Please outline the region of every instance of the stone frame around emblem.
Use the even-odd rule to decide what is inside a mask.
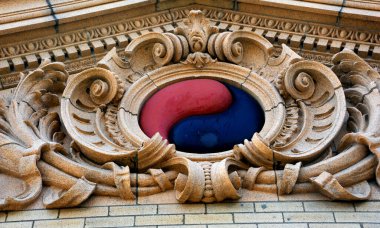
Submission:
[[[124,136],[134,145],[141,145],[150,138],[141,130],[139,123],[139,114],[145,102],[156,92],[161,88],[180,81],[191,79],[213,79],[228,83],[242,89],[247,92],[257,100],[264,112],[265,118],[264,126],[258,134],[266,141],[272,141],[281,129],[285,119],[285,111],[284,102],[276,88],[266,80],[247,68],[232,64],[220,62],[210,63],[199,69],[192,65],[188,65],[181,63],[163,67],[148,73],[132,84],[121,100],[118,115],[119,126]],[[177,150],[175,156],[185,157],[195,161],[218,161],[228,157],[233,157],[234,153],[232,149],[230,150],[214,153],[209,153],[199,154],[180,151]]]

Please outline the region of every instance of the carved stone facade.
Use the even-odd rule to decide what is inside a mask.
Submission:
[[[273,193],[288,194],[319,192],[333,200],[365,200],[370,197],[371,187],[367,181],[375,180],[380,185],[379,150],[380,110],[379,73],[351,50],[345,49],[332,56],[332,66],[328,67],[316,61],[305,59],[282,43],[280,55],[275,55],[276,49],[267,39],[249,30],[221,31],[208,20],[201,10],[183,11],[181,15],[188,17],[172,32],[150,32],[137,37],[128,44],[120,58],[114,46],[97,64],[77,73],[69,73],[64,63],[45,60],[37,68],[26,75],[21,74],[19,84],[13,93],[1,100],[0,137],[1,141],[0,170],[8,179],[2,179],[4,185],[15,186],[0,202],[0,210],[11,210],[25,208],[43,194],[43,203],[46,208],[76,207],[93,195],[120,197],[126,200],[157,194],[174,189],[175,196],[179,203],[194,202],[219,202],[227,199],[236,200],[243,196],[242,189]],[[146,100],[160,89],[179,81],[203,78],[217,80],[236,86],[247,92],[259,102],[265,114],[264,127],[250,138],[226,151],[206,154],[179,151],[158,134],[149,139],[139,126],[139,114]],[[250,19],[248,23],[270,23],[265,20],[246,16],[241,19],[236,15],[231,19],[238,23]],[[279,26],[297,32],[304,27],[292,24],[286,25],[273,21],[273,28]],[[352,39],[378,39],[377,34],[366,37],[351,35]],[[329,34],[333,37],[340,33],[332,30]],[[213,17],[212,10],[207,10],[206,15]]]

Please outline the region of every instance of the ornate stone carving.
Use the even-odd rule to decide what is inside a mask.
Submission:
[[[179,27],[175,29],[175,33],[181,35],[185,36],[189,43],[190,48],[192,52],[205,52],[207,46],[207,42],[210,36],[211,35],[218,32],[218,28],[214,26],[210,26],[209,22],[203,15],[202,11],[198,10],[194,10],[189,13],[188,18],[184,20],[185,27]]]
[[[164,11],[140,17],[119,20],[111,24],[100,25],[82,30],[73,31],[15,43],[7,43],[0,46],[0,74],[2,74],[2,88],[8,88],[17,86],[19,79],[19,72],[26,73],[30,70],[34,70],[38,65],[38,59],[54,58],[55,60],[65,62],[66,70],[71,74],[93,67],[95,58],[99,58],[108,52],[109,47],[116,46],[119,55],[124,56],[123,48],[128,44],[128,40],[132,40],[148,30],[162,30],[170,32],[174,30],[173,26],[181,24],[183,19],[189,14],[190,10],[195,7],[202,10],[207,18],[213,23],[221,23],[217,26],[224,30],[253,30],[260,35],[268,38],[275,45],[290,42],[292,48],[303,50],[299,54],[306,59],[311,59],[330,66],[332,55],[338,52],[344,47],[354,50],[375,68],[379,70],[379,45],[380,41],[379,36],[376,32],[330,26],[324,24],[306,23],[302,21],[244,13],[236,11],[223,10],[201,5],[192,5],[187,7],[172,9],[168,12]],[[270,69],[267,68],[262,74],[271,75]],[[92,46],[95,50],[94,55],[89,51]],[[65,54],[67,47],[70,51],[68,55]],[[313,50],[316,45],[318,50]],[[305,39],[300,38],[305,35]]]
[[[346,200],[362,200],[368,198],[371,190],[367,181],[375,177],[380,184],[379,151],[379,78],[379,74],[353,52],[346,49],[333,57],[334,65],[331,69],[317,62],[305,60],[284,45],[282,54],[278,57],[273,56],[273,46],[265,39],[251,32],[241,31],[218,33],[208,22],[200,11],[191,11],[186,27],[178,29],[176,34],[151,32],[134,39],[126,48],[126,59],[119,58],[114,48],[94,67],[69,76],[62,63],[43,62],[39,68],[25,76],[21,75],[22,79],[12,97],[0,101],[0,172],[24,182],[25,190],[12,192],[5,198],[0,200],[0,209],[7,210],[24,208],[35,200],[46,186],[52,187],[44,193],[44,205],[49,208],[77,206],[92,195],[114,196],[128,199],[155,194],[174,189],[178,202],[218,202],[227,199],[237,200],[241,197],[240,188],[289,194],[319,191],[331,199]],[[226,151],[202,154],[178,151],[157,133],[150,139],[140,128],[138,116],[145,101],[161,88],[179,81],[194,78],[204,78],[218,80],[240,87],[254,97],[260,104],[265,114],[265,122],[263,128],[245,141]],[[340,141],[340,146],[332,154],[331,145],[335,141]]]

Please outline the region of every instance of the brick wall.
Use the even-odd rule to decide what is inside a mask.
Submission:
[[[348,228],[361,228],[380,227],[380,201],[374,201],[354,203],[319,201],[269,202],[245,203],[201,204],[187,204],[183,205],[177,204],[105,206],[88,207],[71,209],[49,210],[32,210],[5,212],[0,212],[0,227],[21,227],[25,228],[30,227],[124,227],[132,226],[159,227],[185,225],[189,227],[208,227],[212,228],[231,227],[235,228],[242,227],[257,227],[261,228],[287,227],[296,228],[300,227],[321,228],[337,227]]]

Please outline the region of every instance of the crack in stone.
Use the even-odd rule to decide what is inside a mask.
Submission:
[[[251,68],[248,74],[246,74],[248,75],[244,77],[244,81],[240,84],[240,89],[244,88],[243,87],[243,85],[248,79],[252,73],[253,72],[253,68]]]
[[[337,90],[344,87],[342,85],[341,83],[338,87],[334,88],[334,90]],[[339,81],[340,81],[340,80],[339,79]]]
[[[120,111],[122,109],[123,110],[127,113],[128,113],[134,116],[138,116],[138,114],[135,114],[130,111],[127,110],[123,107],[121,107],[117,110]]]
[[[280,105],[282,104],[285,108],[286,107],[284,102],[282,101],[280,102],[268,110],[263,111],[266,112],[268,112],[276,108]]]
[[[90,113],[96,113],[96,111],[91,111],[83,110],[83,109],[79,107],[75,104],[73,102],[70,98],[66,97],[62,97],[62,99],[69,100],[70,104],[76,108],[77,109],[83,112]]]
[[[332,100],[334,100],[332,99],[336,96],[335,95],[334,93],[329,99],[328,97],[328,100],[322,103],[322,105],[317,106],[317,108],[321,107],[323,105],[328,103]]]
[[[366,96],[370,94],[376,89],[377,89],[377,86],[375,86],[372,88],[366,93],[362,95],[362,98],[360,103],[363,103]]]
[[[150,77],[149,74],[145,73],[142,77],[147,76],[147,77],[154,85],[158,90],[159,88],[155,83]]]
[[[34,112],[38,112],[32,107],[31,103],[30,105],[27,101],[22,100],[21,102],[23,102],[29,106],[33,111]]]

